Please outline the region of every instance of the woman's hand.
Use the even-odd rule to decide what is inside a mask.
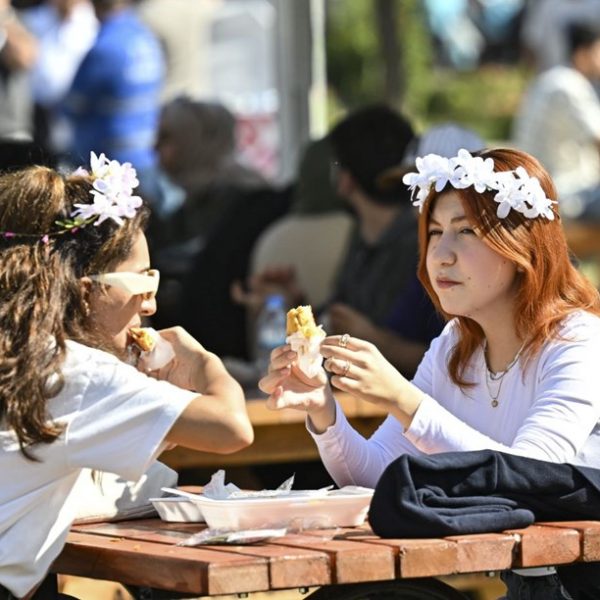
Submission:
[[[397,417],[405,426],[409,424],[421,401],[421,392],[402,376],[383,356],[373,344],[344,334],[326,337],[321,346],[321,353],[326,359],[323,367],[332,374],[331,382],[336,388],[380,406]]]
[[[273,409],[294,408],[308,412],[321,411],[326,405],[329,399],[325,389],[327,385],[327,379],[325,373],[322,369],[314,378],[307,377],[296,365],[297,353],[291,350],[290,345],[285,345],[272,350],[268,374],[259,381],[259,388],[269,395],[267,406]]]
[[[205,363],[209,360],[219,360],[216,356],[209,352],[192,336],[182,327],[177,326],[171,328],[160,330],[159,335],[171,344],[175,353],[175,357],[161,368],[149,372],[144,369],[144,359],[143,354],[138,364],[139,369],[158,379],[167,381],[179,387],[204,393],[208,383],[205,374]]]

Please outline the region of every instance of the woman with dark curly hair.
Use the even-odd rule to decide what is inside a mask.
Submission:
[[[241,389],[226,371],[218,357],[205,349],[180,327],[161,331],[158,343],[171,345],[174,355],[166,364],[152,365],[145,354],[132,357],[128,351],[130,331],[155,312],[158,273],[151,268],[144,228],[148,215],[141,199],[132,193],[138,182],[132,166],[92,155],[92,172],[78,171],[66,177],[47,167],[32,167],[0,176],[0,470],[3,482],[0,488],[0,599],[29,597],[61,550],[73,517],[71,504],[64,504],[83,467],[116,473],[129,480],[137,480],[166,445],[180,444],[198,450],[229,453],[250,444],[253,436]]]

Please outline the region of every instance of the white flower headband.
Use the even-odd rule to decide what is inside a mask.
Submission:
[[[405,174],[402,181],[411,188],[413,205],[418,206],[420,211],[433,186],[438,193],[449,183],[454,189],[462,189],[472,186],[480,193],[488,190],[497,191],[493,199],[499,204],[496,213],[499,219],[505,218],[512,208],[530,219],[541,216],[549,220],[555,219],[551,206],[558,203],[547,198],[537,178],[531,177],[523,167],[519,167],[513,171],[494,171],[494,163],[492,158],[473,157],[466,149],[460,149],[456,157],[448,158],[435,154],[430,154],[416,159],[416,166],[418,171]]]
[[[107,219],[111,219],[120,226],[124,223],[123,218],[133,218],[137,210],[142,204],[142,198],[133,194],[133,189],[139,185],[136,172],[130,163],[120,163],[115,160],[108,160],[103,152],[98,157],[92,150],[90,158],[90,172],[80,166],[72,175],[91,176],[93,180],[91,194],[93,198],[93,202],[89,204],[75,204],[69,216],[70,218],[63,221],[55,221],[60,228],[42,235],[36,234],[9,232],[0,232],[0,236],[7,238],[21,237],[38,238],[44,243],[48,243],[50,236],[62,235],[68,232],[75,233],[81,228],[91,224],[98,226]]]

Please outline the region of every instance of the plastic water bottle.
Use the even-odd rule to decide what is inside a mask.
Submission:
[[[284,344],[286,339],[286,326],[287,314],[284,297],[278,294],[272,294],[267,297],[263,306],[258,316],[256,324],[256,348],[255,357],[257,367],[261,376],[266,374],[270,360],[270,355],[273,349]]]

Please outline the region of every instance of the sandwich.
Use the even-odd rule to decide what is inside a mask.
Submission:
[[[306,305],[290,309],[287,314],[286,330],[287,336],[286,341],[298,355],[297,367],[309,377],[315,377],[321,368],[322,360],[322,356],[320,353],[320,344],[326,335],[321,325],[317,325],[310,305]]]
[[[152,333],[150,328],[136,327],[131,327],[128,332],[132,343],[141,351],[146,352],[151,352],[154,348],[156,344],[156,339]]]
[[[130,342],[128,346],[129,362],[148,371],[159,369],[167,364],[174,358],[175,354],[172,344],[162,337],[155,329],[148,327],[131,327],[128,331],[128,335]]]

